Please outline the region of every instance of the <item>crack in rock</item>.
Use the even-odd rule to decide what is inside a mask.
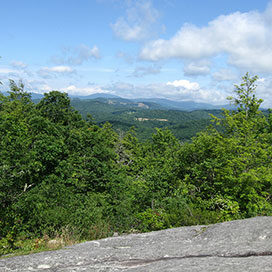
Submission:
[[[119,262],[124,266],[128,266],[126,267],[133,266],[138,266],[145,265],[156,262],[163,261],[177,260],[193,258],[209,258],[213,257],[226,258],[244,258],[258,256],[272,256],[272,251],[262,252],[254,252],[250,251],[245,253],[239,254],[210,254],[190,255],[178,256],[168,257],[164,257],[153,259],[133,259],[121,261]]]
[[[58,265],[54,267],[47,266],[43,265],[39,265],[36,269],[32,268],[34,270],[38,269],[39,270],[46,270],[50,268],[50,271],[56,271],[59,269],[75,269],[79,267],[92,268],[107,268],[120,267],[118,268],[127,267],[136,267],[150,265],[148,264],[164,261],[178,260],[194,258],[210,258],[214,257],[223,258],[244,258],[258,256],[272,256],[272,251],[260,252],[256,252],[250,251],[245,253],[239,254],[208,254],[190,255],[166,257],[162,257],[153,259],[135,259],[137,258],[126,260],[120,260],[116,258],[104,259],[100,260],[95,260],[91,262],[82,262],[75,265],[69,264],[71,265]]]

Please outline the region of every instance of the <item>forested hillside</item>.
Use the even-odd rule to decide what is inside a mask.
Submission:
[[[200,133],[189,142],[181,142],[167,129],[157,129],[150,140],[141,143],[132,129],[124,134],[117,134],[108,123],[98,126],[93,119],[84,119],[72,106],[67,94],[53,91],[45,95],[37,104],[33,103],[29,94],[25,92],[22,84],[11,81],[9,96],[0,95],[0,141],[1,145],[0,160],[0,250],[2,254],[11,252],[25,245],[25,241],[31,241],[28,250],[40,248],[45,245],[49,238],[69,236],[76,240],[101,238],[111,235],[115,232],[148,231],[194,224],[205,224],[260,215],[272,215],[271,185],[272,181],[272,114],[265,115],[259,110],[262,100],[256,98],[254,93],[257,77],[251,77],[246,73],[240,86],[235,86],[234,97],[229,99],[238,107],[236,111],[225,110],[222,115],[213,117],[211,126]],[[166,118],[155,111],[154,118]],[[136,116],[141,119],[146,116]]]
[[[151,138],[153,133],[155,133],[156,128],[168,128],[180,141],[188,141],[199,132],[204,129],[209,125],[211,118],[210,114],[212,114],[219,117],[222,112],[221,110],[204,110],[186,111],[165,109],[160,105],[153,103],[132,103],[128,100],[98,98],[90,100],[72,99],[71,104],[85,119],[90,114],[93,118],[95,123],[100,126],[107,122],[111,124],[113,129],[117,132],[122,131],[126,132],[130,130],[131,127],[134,127],[137,138],[141,141],[145,141]]]

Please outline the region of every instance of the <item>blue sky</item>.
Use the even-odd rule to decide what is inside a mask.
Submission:
[[[233,83],[238,83],[246,72],[259,76],[257,96],[264,99],[264,106],[272,106],[272,2],[267,0],[158,0],[135,1],[131,0],[10,0],[1,2],[0,31],[0,80],[5,84],[0,88],[4,92],[8,87],[8,79],[22,80],[28,91],[42,93],[55,90],[84,95],[100,92],[112,93],[126,98],[159,97],[175,100],[191,100],[216,104],[226,104],[225,98],[233,93]]]

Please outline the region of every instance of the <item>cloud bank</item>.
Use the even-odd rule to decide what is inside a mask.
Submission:
[[[191,82],[187,80],[176,80],[174,81],[170,81],[166,83],[158,83],[137,85],[129,83],[121,82],[117,82],[111,85],[105,86],[104,85],[103,89],[120,96],[126,98],[163,98],[175,100],[180,101],[189,101],[204,102],[214,104],[224,104],[226,101],[226,94],[216,89],[207,89],[203,88],[196,82]]]
[[[143,47],[140,53],[140,57],[145,60],[157,61],[164,59],[177,58],[185,60],[197,60],[210,58],[225,53],[228,57],[228,63],[236,67],[244,69],[250,69],[250,71],[268,73],[272,72],[272,37],[271,33],[272,21],[272,7],[271,3],[263,13],[255,11],[245,13],[237,12],[227,15],[221,15],[214,20],[209,22],[207,26],[203,27],[198,27],[191,24],[185,24],[180,29],[173,37],[168,40],[163,39],[153,40]]]

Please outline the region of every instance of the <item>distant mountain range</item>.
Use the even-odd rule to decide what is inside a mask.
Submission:
[[[161,98],[142,98],[128,99],[122,98],[118,96],[105,93],[97,93],[92,95],[84,96],[74,96],[70,95],[71,99],[79,99],[83,100],[92,99],[98,100],[105,103],[119,105],[125,105],[135,107],[139,107],[149,109],[162,109],[181,110],[185,111],[202,110],[210,110],[226,108],[227,109],[232,109],[231,105],[214,105],[207,103],[200,103],[192,101],[175,101],[167,99]]]
[[[127,99],[114,95],[106,93],[96,93],[89,95],[85,96],[79,95],[68,95],[72,100],[76,99],[85,100],[95,100],[99,101],[103,103],[112,104],[121,106],[121,105],[129,107],[137,107],[145,109],[164,109],[188,111],[199,110],[210,110],[226,108],[227,109],[232,109],[231,105],[214,105],[206,103],[200,103],[192,101],[175,101],[167,99],[161,98],[145,98]],[[43,95],[36,93],[31,93],[32,99],[37,100],[42,99]],[[8,93],[3,93],[4,95],[8,95]]]
[[[106,98],[110,99],[113,98],[121,98],[121,97],[114,95],[106,93],[94,93],[96,94],[86,95],[88,96],[76,95],[69,95],[70,98],[88,99]]]

